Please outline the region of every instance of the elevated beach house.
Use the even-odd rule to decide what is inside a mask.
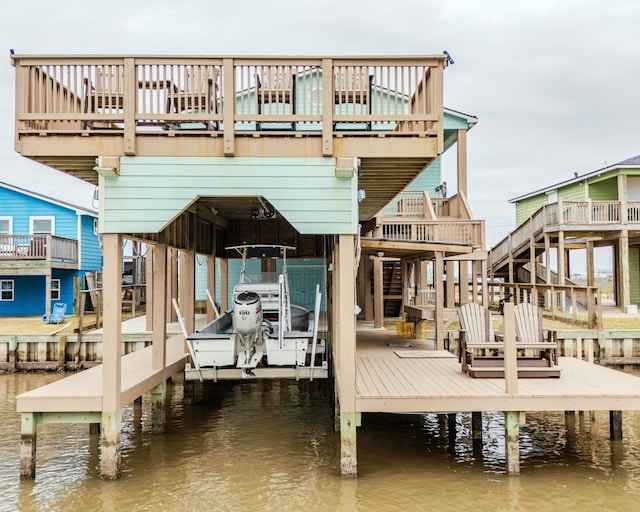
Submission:
[[[472,219],[466,201],[466,133],[476,119],[450,111],[445,118],[443,87],[446,54],[419,56],[304,57],[198,56],[68,56],[12,55],[16,81],[16,152],[98,186],[100,196],[98,227],[104,250],[103,289],[104,318],[103,357],[96,394],[67,406],[87,412],[86,421],[101,422],[102,450],[101,473],[106,479],[119,477],[119,437],[122,407],[153,387],[162,394],[161,383],[177,370],[184,370],[187,384],[203,376],[192,367],[182,340],[167,339],[166,326],[172,315],[172,299],[178,300],[185,331],[195,332],[195,260],[206,259],[207,290],[214,291],[221,310],[229,309],[229,259],[239,255],[229,248],[250,244],[274,244],[296,247],[293,257],[307,262],[306,275],[321,284],[329,368],[316,368],[313,376],[333,379],[341,441],[341,473],[348,476],[357,474],[356,433],[363,412],[392,410],[385,398],[367,401],[356,385],[360,363],[356,353],[356,318],[360,312],[381,322],[383,289],[371,284],[386,258],[400,258],[405,268],[420,261],[433,261],[432,306],[439,348],[443,348],[445,269],[452,271],[456,261],[472,262],[478,274],[486,274],[483,225]],[[124,372],[121,352],[122,238],[147,243],[147,320],[154,339],[144,371]],[[436,192],[440,179],[402,196],[398,196],[455,141],[458,147],[457,194],[449,199]],[[30,438],[36,425],[23,428],[24,474],[33,476]],[[21,399],[20,409],[25,415],[51,405],[35,398],[28,406]],[[407,410],[425,410],[425,404],[406,400],[397,406]],[[310,370],[299,366],[286,369],[294,379]],[[393,201],[393,212],[379,213]],[[456,301],[452,290],[447,299],[452,307]],[[375,287],[378,305],[370,307]],[[216,380],[218,370],[207,369]],[[55,406],[66,407],[64,397]],[[424,176],[439,179],[439,172]]]
[[[490,250],[489,265],[492,276],[509,282],[540,283],[568,285],[571,275],[569,252],[578,249],[586,251],[586,277],[588,287],[595,283],[594,248],[610,247],[612,256],[614,295],[616,306],[625,311],[640,303],[640,155],[581,175],[577,172],[570,179],[538,189],[510,200],[516,207],[516,229]]]
[[[62,303],[66,305],[66,312],[71,313],[76,310],[79,291],[83,286],[85,273],[99,271],[102,267],[102,255],[97,229],[98,212],[49,197],[5,183],[0,181],[0,316],[36,316],[50,313],[53,304]]]

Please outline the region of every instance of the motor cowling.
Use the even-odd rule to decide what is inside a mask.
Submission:
[[[259,295],[253,292],[241,292],[234,298],[233,307],[233,324],[236,331],[243,335],[250,334],[258,331],[262,325],[263,317],[261,302]]]

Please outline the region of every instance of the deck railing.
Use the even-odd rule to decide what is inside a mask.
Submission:
[[[239,133],[302,131],[309,135],[347,131],[353,134],[385,133],[390,136],[432,136],[441,139],[443,127],[442,100],[444,56],[347,58],[149,57],[26,56],[13,55],[12,61],[16,69],[16,127],[18,134],[78,134],[121,133],[126,137],[149,132],[159,135],[208,132]]]
[[[438,220],[432,221],[412,219],[411,221],[393,220],[389,219],[382,222],[382,236],[388,239],[433,242],[442,242],[466,244],[483,246],[484,220]]]
[[[0,260],[43,260],[53,262],[59,262],[74,263],[78,261],[78,244],[76,240],[67,239],[49,235],[0,235]]]
[[[489,253],[489,266],[496,264],[508,256],[510,252],[518,250],[522,245],[529,243],[531,236],[540,233],[543,228],[549,226],[591,227],[610,225],[640,223],[640,201],[627,201],[624,212],[619,201],[561,201],[543,206],[515,230],[493,247]]]

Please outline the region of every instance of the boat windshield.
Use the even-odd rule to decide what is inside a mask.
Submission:
[[[262,272],[260,273],[245,273],[244,276],[243,283],[278,283],[279,273],[271,272]]]

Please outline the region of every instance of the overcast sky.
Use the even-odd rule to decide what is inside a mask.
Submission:
[[[640,3],[636,0],[490,0],[322,0],[230,1],[208,0],[113,0],[98,2],[90,0],[22,0],[4,3],[0,20],[0,49],[7,55],[0,71],[0,180],[84,205],[90,205],[92,187],[21,157],[14,152],[14,69],[10,66],[9,49],[21,54],[303,55],[431,55],[447,50],[456,62],[443,73],[445,106],[480,118],[468,136],[468,196],[475,217],[486,220],[488,245],[496,243],[514,227],[515,208],[508,200],[523,194],[640,154]],[[455,189],[455,155],[445,156],[445,177],[450,193]]]

